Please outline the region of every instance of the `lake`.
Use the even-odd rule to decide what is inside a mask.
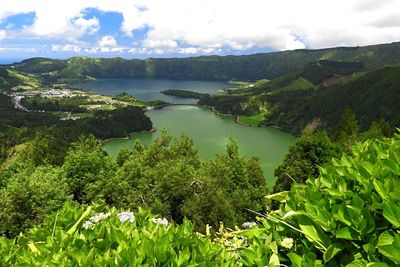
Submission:
[[[104,148],[109,154],[115,157],[122,148],[131,148],[137,138],[144,144],[149,144],[161,134],[161,129],[167,129],[176,136],[185,133],[193,138],[194,144],[198,147],[200,155],[205,158],[213,158],[216,153],[224,152],[228,138],[231,136],[237,140],[242,154],[247,157],[258,156],[261,161],[261,166],[264,172],[269,186],[273,185],[275,181],[273,174],[274,169],[281,163],[284,156],[288,150],[288,146],[294,142],[295,138],[291,135],[274,128],[254,127],[247,127],[236,123],[232,117],[228,117],[217,115],[211,111],[202,107],[185,105],[178,105],[174,106],[168,106],[160,110],[151,110],[146,113],[151,119],[157,131],[153,133],[134,133],[129,140],[113,140],[105,143]]]
[[[181,80],[150,79],[100,79],[91,82],[79,83],[71,85],[73,88],[88,89],[93,90],[100,94],[111,95],[116,95],[124,92],[128,93],[141,100],[150,101],[158,99],[169,103],[180,104],[192,104],[197,103],[198,100],[194,99],[185,99],[177,97],[165,95],[159,92],[168,89],[175,89],[196,91],[202,93],[217,94],[220,89],[234,87],[233,85],[227,82],[213,81],[203,81]]]
[[[281,163],[290,146],[295,140],[293,136],[271,127],[248,127],[236,123],[232,117],[218,115],[208,109],[192,105],[165,106],[162,110],[151,110],[146,113],[151,119],[157,131],[153,133],[134,133],[129,140],[114,140],[104,143],[104,149],[114,158],[122,148],[130,148],[137,138],[144,144],[149,144],[161,134],[161,129],[166,129],[177,137],[183,133],[192,137],[202,157],[210,159],[214,157],[216,153],[224,152],[227,141],[231,136],[237,140],[242,154],[247,157],[256,156],[260,158],[262,168],[264,172],[269,186],[273,185],[275,181],[273,174],[274,169]],[[142,100],[149,101],[159,99],[172,103],[183,104],[190,104],[198,102],[193,99],[184,99],[164,95],[159,92],[166,89],[181,89],[213,94],[218,93],[220,89],[232,87],[228,82],[202,81],[184,81],[153,79],[102,79],[90,82],[73,85],[77,88],[91,89],[100,94],[113,95],[126,92]]]

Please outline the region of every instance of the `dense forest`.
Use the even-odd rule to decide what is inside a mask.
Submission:
[[[361,65],[350,63],[324,61],[306,65],[307,66],[268,82],[261,83],[250,88],[232,91],[228,94],[201,98],[199,104],[212,107],[218,112],[227,114],[251,116],[257,114],[263,114],[258,125],[268,125],[277,126],[285,131],[300,135],[305,128],[310,127],[324,129],[332,133],[345,107],[351,107],[359,122],[360,129],[366,131],[373,121],[385,120],[394,128],[400,126],[400,111],[398,103],[400,99],[400,69],[398,65],[389,66],[370,71],[364,71]]]
[[[70,120],[62,121],[57,114],[46,112],[26,112],[15,109],[11,98],[4,94],[0,94],[0,156],[0,162],[2,162],[17,150],[22,148],[38,150],[44,150],[45,155],[37,155],[37,160],[50,163],[59,163],[65,155],[70,143],[79,138],[79,136],[91,134],[98,138],[102,139],[120,137],[125,137],[134,131],[148,131],[152,129],[152,122],[145,114],[142,108],[134,107],[125,107],[114,110],[99,110],[87,117],[77,120]],[[33,142],[32,146],[19,146],[17,145]],[[25,149],[23,153],[30,154]]]

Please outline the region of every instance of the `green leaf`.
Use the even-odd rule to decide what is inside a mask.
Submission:
[[[292,264],[291,266],[298,267],[302,267],[302,257],[295,253],[288,253],[287,255],[290,260]]]
[[[370,262],[372,263],[368,263],[367,266],[368,267],[389,267],[389,265],[385,263],[381,262]]]
[[[328,247],[328,249],[324,252],[323,257],[323,258],[325,262],[329,262],[333,257],[342,251],[343,247],[339,243],[335,243]]]
[[[384,203],[383,212],[383,216],[391,223],[397,228],[400,228],[400,207],[393,202],[391,201],[386,201],[388,202]]]
[[[270,258],[268,266],[269,266],[273,267],[278,266],[280,265],[280,261],[278,255],[274,254],[272,254],[272,256]]]
[[[345,228],[342,228],[336,232],[336,238],[344,239],[349,240],[359,240],[359,236],[357,232],[352,229],[348,227],[343,227]]]
[[[380,253],[397,264],[400,264],[400,235],[396,234],[392,235],[387,231],[385,231],[379,236],[377,246]]]
[[[289,191],[283,191],[281,192],[269,195],[266,196],[267,199],[274,200],[281,202],[284,202],[285,201]]]
[[[388,198],[388,192],[387,190],[382,183],[375,179],[374,178],[373,183],[375,189],[383,200],[389,199]]]
[[[388,167],[396,174],[400,173],[399,172],[399,164],[398,164],[394,161],[390,159],[383,159],[382,162]]]
[[[92,207],[90,206],[88,206],[86,210],[81,216],[78,220],[67,232],[69,234],[73,234],[76,230],[79,224],[88,216],[90,212]]]
[[[300,228],[302,232],[306,237],[307,239],[316,244],[316,247],[323,250],[324,251],[328,248],[330,244],[330,240],[328,236],[324,233],[320,226],[316,225],[311,219],[304,215],[299,215],[301,216],[297,216],[298,223]]]
[[[365,267],[367,263],[366,261],[362,260],[355,260],[350,263],[345,266],[347,267]]]

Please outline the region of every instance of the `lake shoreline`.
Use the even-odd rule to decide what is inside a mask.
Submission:
[[[212,106],[208,106],[196,104],[178,104],[168,103],[170,104],[165,104],[157,106],[151,107],[146,108],[146,111],[153,110],[160,110],[164,108],[164,107],[173,106],[183,106],[181,105],[188,106],[194,106],[204,108],[212,111],[214,114],[225,117],[232,117],[236,123],[243,126],[250,127],[269,128],[267,127],[275,128],[279,130],[282,130],[277,126],[272,126],[274,125],[268,126],[263,125],[257,126],[255,126],[249,125],[239,121],[239,116],[237,115],[227,114],[219,112],[213,107]]]
[[[144,131],[133,132],[127,136],[123,137],[116,137],[104,139],[102,140],[103,144],[104,144],[111,141],[118,140],[130,140],[132,135],[136,133],[153,133],[157,131],[157,129],[153,127],[151,128],[153,129],[147,130],[149,131],[143,130]]]

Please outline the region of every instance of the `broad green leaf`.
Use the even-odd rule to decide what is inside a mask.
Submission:
[[[31,242],[27,244],[29,245],[28,246],[33,253],[36,253],[41,254],[41,253],[34,244],[35,243]]]
[[[367,263],[365,260],[355,260],[350,263],[345,266],[347,267],[365,267]]]
[[[397,264],[400,264],[400,235],[395,233],[394,232],[394,236],[387,231],[385,231],[379,236],[377,246],[380,253]]]
[[[357,232],[348,227],[344,227],[342,228],[336,232],[336,238],[344,239],[349,240],[359,240],[359,236]]]
[[[389,200],[384,203],[383,212],[383,216],[391,223],[397,228],[400,228],[400,207],[393,202]]]
[[[291,266],[298,267],[302,267],[302,257],[295,253],[288,253],[287,255],[291,262]]]
[[[88,206],[86,210],[78,220],[67,232],[69,234],[73,234],[76,230],[79,225],[90,213],[92,207],[90,206]]]
[[[315,243],[316,247],[324,251],[328,248],[330,244],[330,240],[328,236],[324,233],[320,226],[316,225],[311,219],[304,215],[299,215],[301,216],[297,216],[298,223],[300,228],[302,232],[306,237],[309,240],[314,243]]]
[[[280,261],[278,255],[274,254],[272,254],[271,258],[270,256],[269,265],[267,265],[273,267],[278,266],[280,265]]]
[[[385,263],[381,262],[373,262],[369,263],[365,266],[370,267],[389,267],[389,265]]]
[[[282,191],[284,192],[274,193],[276,194],[267,195],[266,198],[271,200],[275,200],[280,202],[284,202],[285,201],[288,194],[288,191]]]
[[[388,167],[396,174],[400,173],[399,172],[399,164],[394,161],[390,159],[383,159],[382,162]]]
[[[383,200],[389,199],[388,198],[388,192],[387,190],[381,182],[376,179],[373,179],[373,184],[375,189]]]
[[[326,251],[324,252],[323,257],[323,258],[325,262],[329,262],[333,257],[342,251],[343,247],[338,243],[333,243],[335,244],[330,245]]]

